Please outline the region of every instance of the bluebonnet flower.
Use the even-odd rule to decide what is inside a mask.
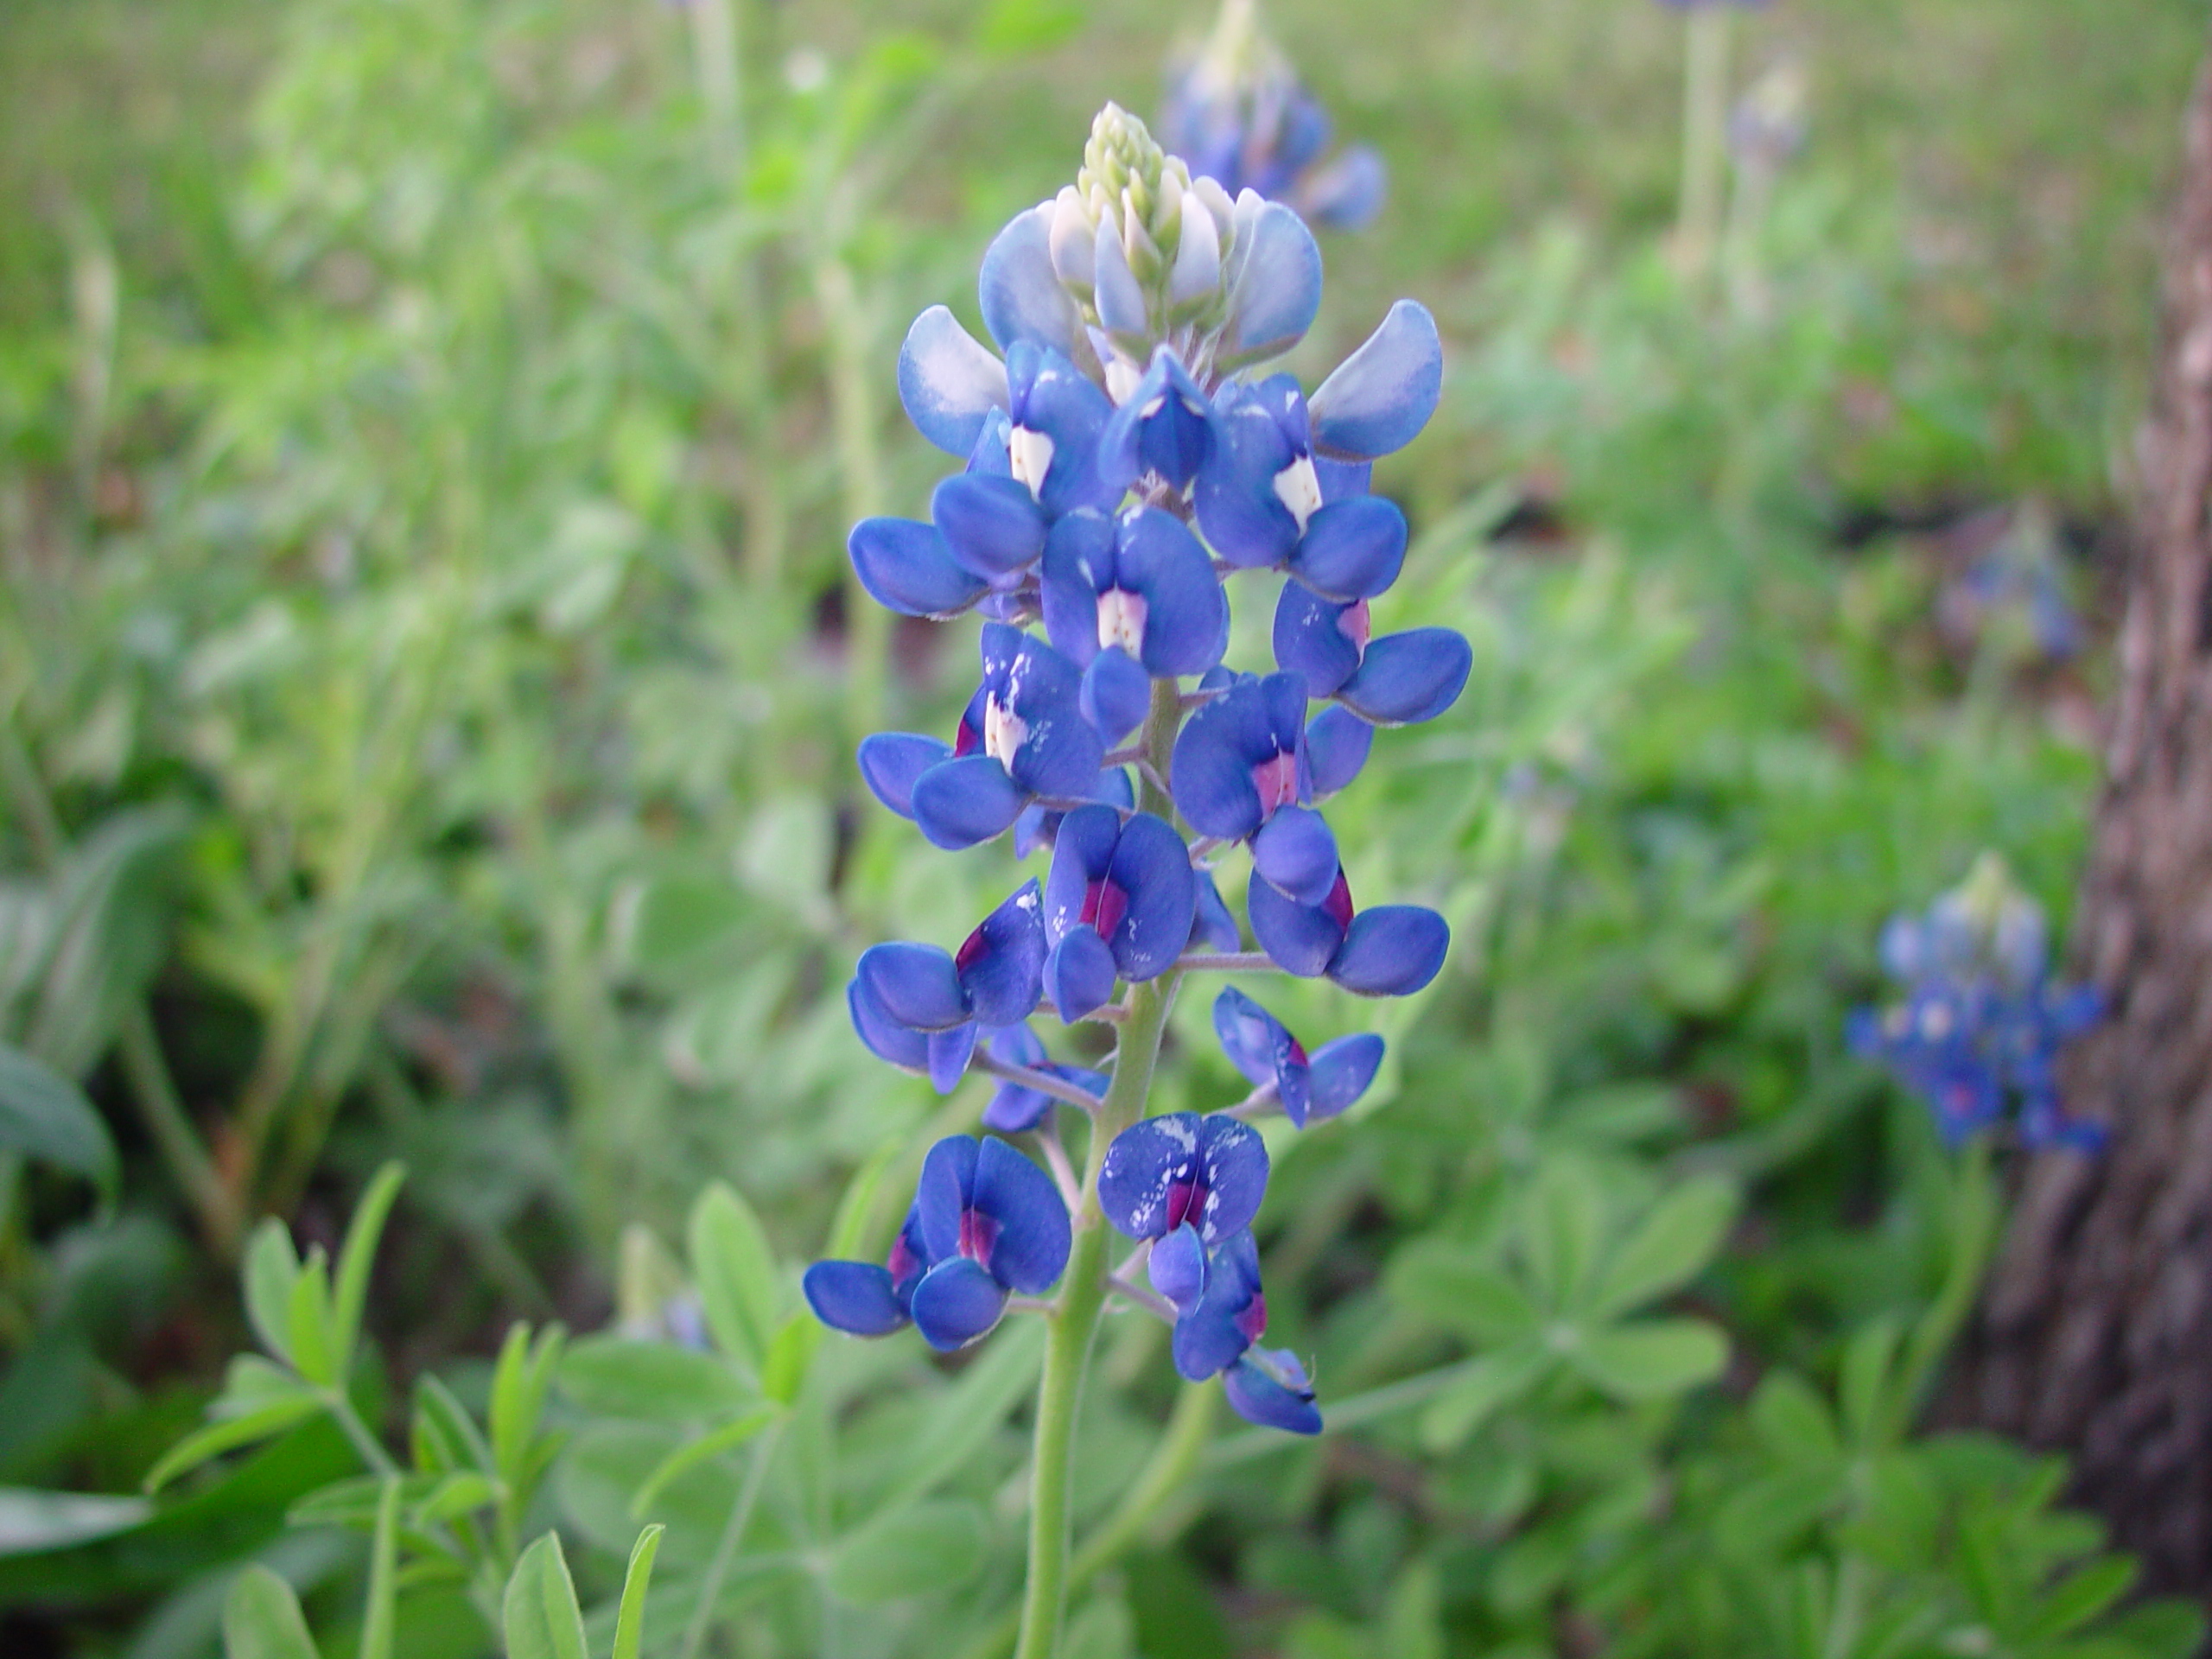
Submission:
[[[1926,1101],[1946,1141],[1955,1145],[1981,1128],[2008,1122],[2023,1145],[2093,1150],[2103,1142],[2103,1126],[2066,1116],[2056,1084],[2055,1063],[2058,1050],[2102,1017],[2102,998],[2096,988],[2056,986],[2049,982],[2047,932],[2040,908],[2012,886],[2000,860],[1986,855],[1961,886],[1939,897],[1923,915],[1899,915],[1885,927],[1882,942],[1883,966],[1905,989],[1904,1000],[1886,1008],[1855,1010],[1847,1033],[1854,1051],[1887,1064],[1902,1083]]]
[[[1217,178],[1231,192],[1250,188],[1267,198],[1286,200],[1301,214],[1338,228],[1357,229],[1371,220],[1382,204],[1388,175],[1380,156],[1368,145],[1352,146],[1325,160],[1332,131],[1329,118],[1300,81],[1287,59],[1259,32],[1255,0],[1227,0],[1206,48],[1172,73],[1160,124],[1162,143],[1188,160],[1194,172]]]
[[[1224,1053],[1255,1089],[1271,1092],[1295,1127],[1336,1116],[1356,1103],[1372,1081],[1383,1057],[1383,1039],[1368,1033],[1335,1039],[1311,1056],[1285,1027],[1255,1000],[1231,986],[1218,995],[1212,1013],[1215,1031]]]
[[[954,1135],[938,1141],[925,1158],[916,1198],[885,1267],[834,1259],[810,1266],[802,1287],[817,1317],[836,1328],[858,1336],[881,1336],[912,1323],[932,1347],[947,1351],[968,1345],[995,1327],[1012,1294],[1039,1294],[1059,1279],[1071,1249],[1071,1223],[1065,1200],[1051,1178],[1001,1139]]]
[[[875,945],[861,955],[848,991],[849,1007],[857,1033],[869,1050],[894,1065],[927,1074],[941,1093],[949,1093],[966,1070],[976,1044],[985,1032],[1020,1024],[1041,1001],[1046,945],[1039,884],[1032,880],[988,915],[955,954],[923,944],[903,942]]]
[[[1231,989],[1216,1003],[1217,1034],[1254,1090],[1230,1111],[1142,1119],[1103,1074],[1053,1057],[1029,1020],[1047,998],[1062,1018],[1118,1025],[1117,1069],[1135,1043],[1154,1046],[1182,973],[1284,969],[1370,995],[1408,995],[1439,972],[1450,938],[1440,916],[1413,906],[1354,912],[1334,837],[1314,804],[1353,783],[1370,756],[1375,727],[1434,718],[1459,696],[1472,662],[1465,640],[1442,628],[1369,639],[1366,606],[1396,582],[1408,543],[1403,512],[1371,492],[1371,463],[1421,430],[1441,391],[1441,340],[1426,309],[1406,301],[1309,397],[1293,376],[1262,372],[1312,325],[1321,291],[1319,247],[1295,211],[1192,169],[1112,105],[1095,122],[1075,183],[1007,224],[983,256],[978,294],[988,346],[936,306],[915,321],[899,356],[900,398],[923,435],[964,464],[934,488],[927,520],[869,518],[848,545],[865,590],[897,612],[936,618],[979,612],[982,675],[950,739],[893,731],[862,741],[858,767],[872,794],[941,848],[966,849],[1011,831],[1018,855],[1049,843],[1051,868],[996,908],[957,952],[893,943],[862,953],[848,993],[855,1027],[871,1052],[950,1092],[971,1069],[995,1078],[983,1128],[1037,1136],[1049,1177],[1000,1141],[953,1137],[931,1150],[908,1222],[885,1263],[817,1262],[805,1281],[814,1311],[837,1329],[876,1335],[913,1323],[938,1348],[963,1346],[1062,1274],[1077,1236],[1085,1278],[1045,1311],[1072,1319],[1112,1290],[1170,1319],[1178,1370],[1195,1381],[1217,1376],[1246,1417],[1302,1433],[1321,1427],[1310,1381],[1294,1357],[1258,1346],[1267,1317],[1251,1225],[1267,1186],[1266,1146],[1243,1118],[1279,1109],[1299,1127],[1344,1111],[1372,1082],[1382,1039],[1354,1033],[1308,1052],[1262,1005]],[[1227,668],[1230,575],[1279,569],[1299,596],[1277,620],[1278,671],[1261,677]],[[1068,1211],[1088,1189],[1107,1221],[1135,1239],[1153,1288],[1109,1274]],[[1246,914],[1262,955],[1249,955],[1209,862],[1242,848],[1253,861]],[[1078,1180],[1058,1138],[1055,1104],[1091,1115],[1092,1182]]]

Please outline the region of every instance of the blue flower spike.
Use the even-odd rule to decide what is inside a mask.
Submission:
[[[1071,1023],[1094,1012],[1109,1000],[1117,978],[1141,983],[1173,967],[1191,937],[1196,915],[1197,891],[1187,847],[1171,825],[1151,813],[1123,817],[1106,805],[1089,805],[1069,811],[1060,826],[1044,895],[1045,931],[1052,948],[1044,967],[1044,983],[1064,1021]]]
[[[941,1351],[954,1351],[976,1341],[997,1325],[1011,1294],[1040,1294],[1058,1281],[1066,1264],[1072,1236],[1066,1205],[1052,1179],[1001,1139],[954,1135],[938,1141],[925,1157],[915,1204],[918,1230],[932,1263],[915,1284],[910,1298],[910,1317],[928,1344]]]
[[[1381,1036],[1360,1033],[1333,1039],[1309,1057],[1302,1045],[1271,1013],[1235,987],[1225,987],[1216,999],[1212,1017],[1217,1037],[1229,1059],[1255,1089],[1272,1090],[1292,1123],[1298,1128],[1341,1115],[1363,1094],[1381,1065],[1385,1046]]]
[[[1120,1028],[1113,1062],[1151,1063],[1179,969],[1246,970],[1245,928],[1273,965],[1368,995],[1410,995],[1438,976],[1450,942],[1441,917],[1414,906],[1356,911],[1321,802],[1358,780],[1381,727],[1436,719],[1459,697],[1472,670],[1467,642],[1439,626],[1374,637],[1368,610],[1401,576],[1410,540],[1405,513],[1371,489],[1373,463],[1421,430],[1440,393],[1441,345],[1428,312],[1406,301],[1314,391],[1268,365],[1306,336],[1322,297],[1321,252],[1299,208],[1343,223],[1372,213],[1383,187],[1372,152],[1328,154],[1328,118],[1280,65],[1255,50],[1224,104],[1185,105],[1196,168],[1112,105],[1096,118],[1074,183],[1006,223],[980,263],[981,339],[937,305],[915,319],[898,359],[899,399],[921,434],[959,465],[931,490],[925,518],[871,518],[853,527],[847,549],[861,588],[893,612],[921,619],[979,616],[980,676],[950,738],[895,730],[866,737],[855,757],[868,792],[941,849],[964,850],[1010,833],[1017,857],[1049,846],[1050,868],[995,908],[957,950],[896,941],[862,952],[846,990],[854,1031],[871,1053],[950,1095],[972,1071],[991,1078],[980,1136],[951,1135],[929,1150],[908,1217],[885,1262],[817,1262],[804,1277],[807,1300],[825,1325],[861,1337],[913,1327],[938,1351],[963,1349],[1070,1270],[1072,1195],[1087,1186],[1114,1227],[1137,1241],[1146,1286],[1105,1274],[1063,1301],[1063,1313],[1111,1290],[1168,1320],[1177,1372],[1194,1382],[1217,1378],[1246,1419],[1298,1434],[1319,1431],[1312,1381],[1293,1354],[1259,1346],[1268,1319],[1253,1226],[1268,1182],[1266,1141],[1243,1118],[1280,1107],[1298,1129],[1344,1114],[1372,1084],[1385,1052],[1379,1036],[1347,1034],[1310,1052],[1264,1006],[1231,988],[1213,1004],[1217,1036],[1253,1094],[1231,1111],[1141,1117],[1106,1073],[1053,1058],[1032,1020],[1039,1007]],[[1230,576],[1280,571],[1269,674],[1228,667]],[[2022,1035],[2014,1070],[2024,1123],[2066,1136],[2042,1049]],[[1918,1064],[1955,1091],[1980,1084],[1955,1044],[1923,1040]],[[1211,862],[1238,848],[1252,861],[1243,922],[1224,903]],[[1055,1133],[1057,1103],[1091,1116],[1080,1177]],[[2032,1004],[2044,1032],[2092,1017],[2052,994]],[[1230,0],[1222,29],[1253,39],[1249,0]],[[1002,1137],[1037,1134],[1049,1173]],[[1955,1114],[1986,1116],[1987,1092],[1959,1095]],[[1949,935],[1924,931],[1914,950],[1947,951]],[[1048,1392],[1080,1381],[1047,1366]]]

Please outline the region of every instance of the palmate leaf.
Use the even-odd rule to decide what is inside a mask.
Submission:
[[[1711,1262],[1724,1243],[1739,1207],[1739,1195],[1732,1183],[1716,1176],[1694,1177],[1668,1192],[1617,1247],[1592,1293],[1590,1312],[1598,1319],[1611,1319],[1682,1288]]]
[[[104,1120],[76,1084],[16,1047],[0,1042],[0,1148],[79,1173],[93,1182],[105,1198],[112,1198],[118,1173],[116,1151]]]
[[[1588,1332],[1567,1351],[1568,1357],[1588,1382],[1618,1400],[1630,1403],[1681,1392],[1718,1376],[1726,1364],[1728,1344],[1719,1330],[1703,1321],[1684,1319],[1641,1320]]]

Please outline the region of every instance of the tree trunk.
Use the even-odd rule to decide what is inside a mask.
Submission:
[[[2009,1236],[1955,1377],[1952,1412],[2074,1458],[2076,1497],[2109,1518],[2117,1541],[2143,1557],[2151,1588],[2201,1592],[2212,1586],[2212,64],[2205,68],[2186,115],[2184,170],[2165,264],[2165,339],[2152,412],[2141,440],[2139,497],[2120,644],[2120,688],[2108,740],[2106,783],[2075,931],[2075,965],[2108,995],[2108,1021],[2075,1046],[2063,1077],[2069,1109],[2110,1125],[2113,1139],[2101,1156],[2044,1154],[2026,1172]]]

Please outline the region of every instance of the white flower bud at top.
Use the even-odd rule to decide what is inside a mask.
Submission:
[[[1186,199],[1179,248],[1169,283],[1168,298],[1171,308],[1179,308],[1213,296],[1218,291],[1222,272],[1221,248],[1214,219],[1196,196]]]
[[[1165,269],[1165,261],[1147,227],[1134,187],[1123,193],[1123,249],[1130,271],[1139,283],[1148,286],[1157,282]]]

